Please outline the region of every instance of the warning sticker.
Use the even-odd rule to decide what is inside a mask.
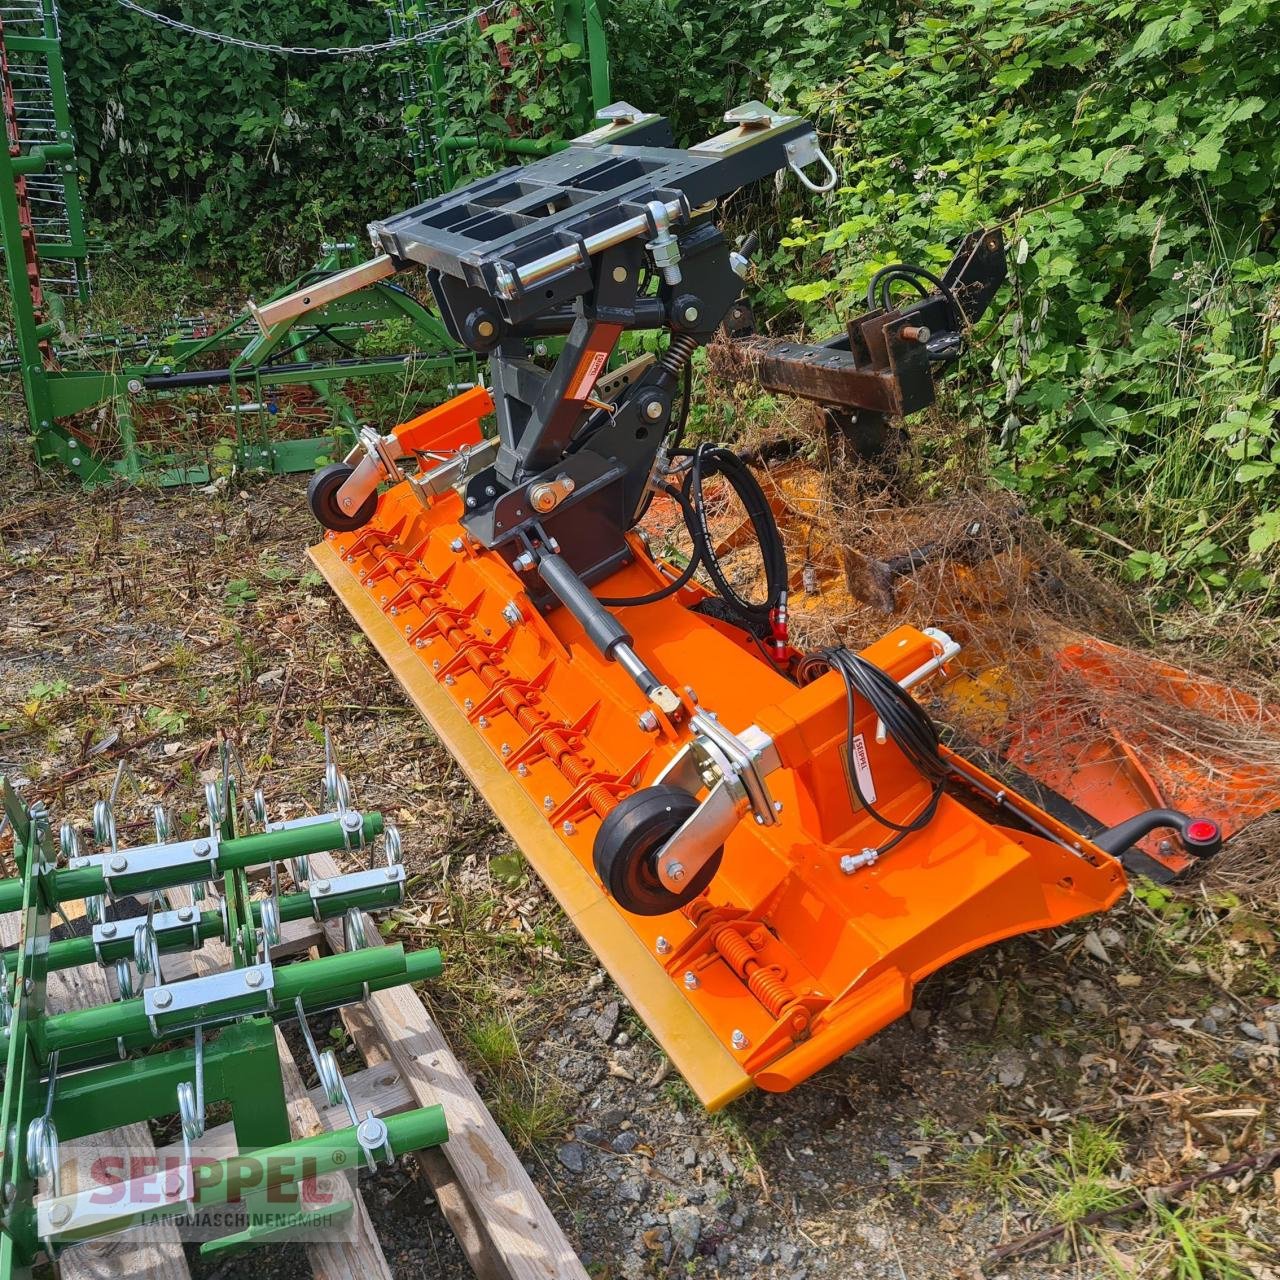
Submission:
[[[577,372],[579,378],[569,392],[569,399],[576,401],[584,400],[588,396],[599,377],[608,359],[608,351],[587,352]]]
[[[866,803],[875,804],[877,797],[873,776],[870,766],[869,758],[863,734],[856,734],[853,739],[852,748],[852,756],[859,786]]]

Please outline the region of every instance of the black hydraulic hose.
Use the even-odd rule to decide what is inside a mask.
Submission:
[[[949,770],[941,754],[937,729],[930,717],[900,684],[867,660],[843,647],[834,647],[822,651],[820,658],[841,675],[846,688],[847,716],[845,763],[849,785],[861,806],[877,823],[896,833],[875,851],[880,855],[890,850],[909,834],[924,829],[935,817]],[[855,755],[855,718],[858,697],[869,704],[908,761],[931,786],[931,794],[919,812],[905,823],[894,821],[880,812],[862,790]]]
[[[701,555],[695,543],[692,555],[681,574],[664,587],[646,595],[627,598],[601,598],[599,603],[607,607],[616,608],[630,607],[656,603],[672,595],[683,587],[691,580],[701,561]],[[692,507],[686,494],[675,486],[663,485],[663,490],[677,502],[681,508],[687,526],[692,527],[693,516]]]
[[[689,530],[708,573],[724,602],[745,620],[752,622],[767,622],[788,587],[785,550],[773,512],[759,483],[746,463],[729,448],[703,444],[694,449],[689,491],[695,519]],[[723,475],[745,509],[760,547],[766,575],[766,598],[760,605],[746,600],[730,584],[717,557],[703,499],[702,484],[705,475]]]

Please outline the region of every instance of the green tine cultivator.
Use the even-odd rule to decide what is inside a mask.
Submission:
[[[119,787],[94,807],[92,851],[83,850],[76,828],[64,822],[55,843],[50,817],[39,803],[28,807],[2,778],[4,822],[11,829],[18,876],[0,882],[0,926],[10,942],[0,979],[0,1020],[5,1048],[0,1167],[0,1280],[27,1275],[42,1254],[53,1260],[68,1246],[160,1220],[187,1219],[236,1205],[235,1229],[204,1242],[206,1253],[331,1227],[350,1204],[308,1209],[303,1191],[324,1175],[371,1167],[446,1139],[443,1108],[430,1106],[386,1117],[356,1111],[332,1050],[319,1051],[308,1019],[385,989],[438,976],[442,959],[435,949],[406,953],[402,945],[368,946],[364,912],[400,903],[405,881],[399,834],[380,814],[352,808],[349,786],[327,745],[322,814],[272,821],[260,791],[243,804],[227,750],[219,778],[206,786],[207,829],[188,839],[173,838],[165,809],[154,808],[155,841],[129,847],[119,839],[115,809]],[[348,1110],[350,1126],[314,1137],[291,1139],[276,1024],[296,1019],[328,1103]],[[105,1136],[118,1127],[177,1116],[183,1153],[135,1174]],[[47,1000],[51,977],[78,966],[101,966],[113,977],[118,999],[94,1007],[59,1010]],[[277,955],[284,923],[307,918],[343,922],[346,951],[285,963]],[[221,1159],[193,1155],[214,1107],[234,1125],[237,1155]],[[230,959],[225,968],[192,977],[191,955],[208,940],[221,940]],[[309,857],[339,850],[360,867],[325,879],[311,875]],[[95,1134],[93,1170],[65,1160],[59,1144]]]

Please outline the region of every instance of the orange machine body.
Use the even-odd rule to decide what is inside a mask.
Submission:
[[[915,983],[959,955],[1027,930],[1054,926],[1114,904],[1126,885],[1119,862],[954,755],[955,777],[932,822],[872,863],[846,875],[840,859],[882,844],[889,833],[852,799],[846,772],[846,694],[840,676],[829,672],[801,689],[780,673],[743,632],[690,609],[704,594],[694,585],[661,602],[623,611],[638,654],[684,701],[681,711],[646,730],[648,704],[624,671],[598,653],[567,609],[541,615],[526,595],[521,577],[500,556],[476,547],[462,527],[463,503],[453,490],[432,500],[410,479],[382,494],[372,523],[352,533],[330,533],[311,555],[706,1106],[719,1107],[752,1085],[787,1090],[908,1010]],[[592,843],[600,823],[622,796],[651,783],[690,736],[687,720],[697,704],[735,733],[755,724],[774,739],[782,764],[768,779],[780,808],[776,825],[756,825],[748,814],[726,842],[722,866],[706,892],[679,912],[653,918],[628,915],[606,896],[592,869]],[[914,816],[928,799],[928,787],[865,707],[855,721],[857,767],[867,798],[899,823]],[[901,626],[862,653],[896,679],[936,657],[931,637]],[[633,534],[635,561],[595,588],[605,598],[650,592],[667,579]]]

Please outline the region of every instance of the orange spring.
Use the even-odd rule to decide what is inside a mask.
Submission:
[[[546,734],[543,745],[550,759],[571,784],[575,786],[590,774],[590,764],[575,752],[570,741],[560,732]],[[532,733],[546,723],[547,718],[517,690],[503,690],[502,702],[527,734]],[[488,657],[468,651],[467,660],[473,671],[488,687],[493,688],[506,673]],[[586,799],[601,820],[618,804],[618,798],[604,785],[595,785],[588,789]],[[465,628],[451,617],[436,622],[435,628],[456,652],[469,637]],[[384,535],[376,535],[370,539],[370,554],[377,564],[387,558],[391,543]],[[425,612],[424,601],[440,593],[421,583],[411,583],[410,593],[416,605]],[[407,569],[394,568],[390,576],[400,587],[412,582]]]
[[[752,994],[775,1018],[780,1016],[784,1008],[796,998],[796,993],[782,981],[777,968],[763,965],[748,941],[731,925],[725,924],[716,929],[711,936],[712,943],[724,959],[746,983]]]

